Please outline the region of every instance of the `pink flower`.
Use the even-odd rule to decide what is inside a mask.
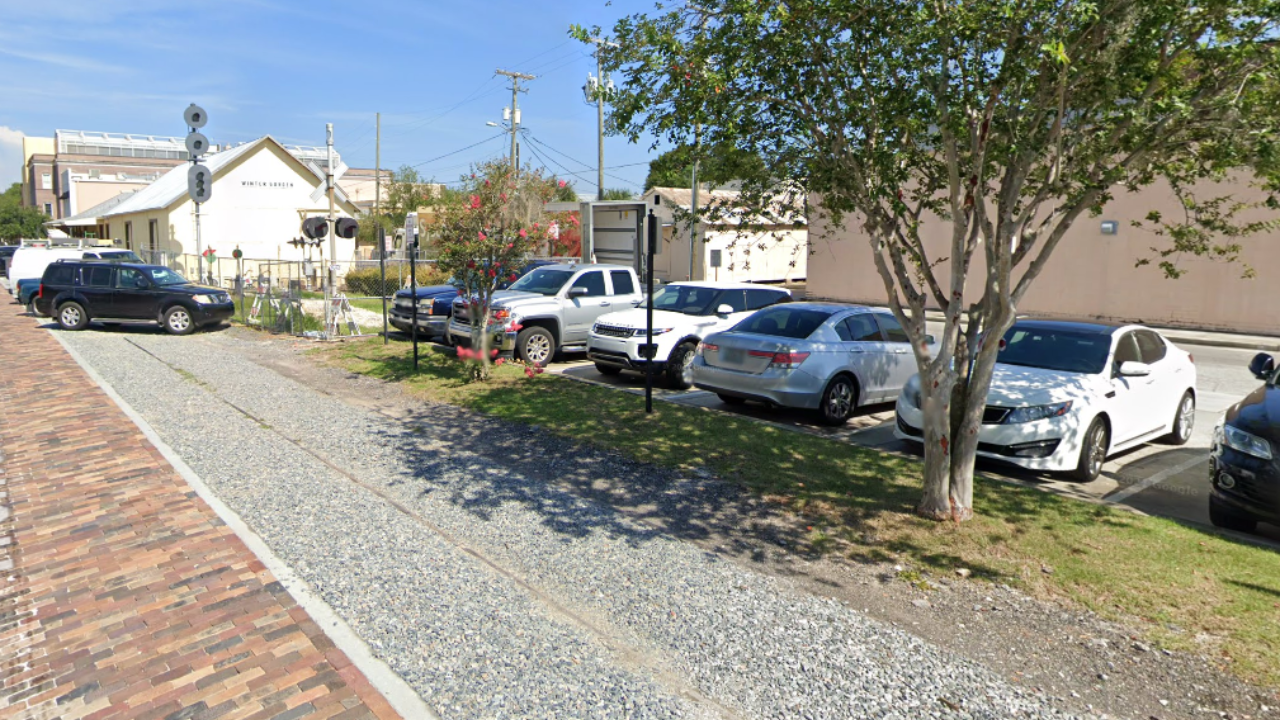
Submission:
[[[491,278],[496,277],[496,270],[492,269],[491,268],[488,272],[488,273]]]
[[[475,267],[475,262],[473,261],[468,261],[467,264],[467,268],[470,269],[474,269]]]
[[[558,184],[559,188],[565,188],[567,184],[568,183],[564,180],[560,180]]]
[[[528,234],[526,230],[522,228],[522,229],[519,230],[518,234],[520,238],[527,238]],[[509,247],[511,247],[510,244]]]
[[[486,240],[487,238],[484,232],[479,232],[478,234],[478,238],[481,242],[482,241]]]
[[[580,220],[577,215],[571,215],[569,220],[576,226],[580,226]]]
[[[484,186],[487,187],[489,187],[491,183],[490,184],[490,180],[486,179],[484,182]]]
[[[478,209],[481,205],[481,201],[478,195],[470,195],[470,205],[471,209]]]
[[[505,358],[497,358],[496,362],[495,360],[495,365],[500,366],[504,364]]]
[[[527,365],[524,369],[525,374],[529,378],[533,378],[535,374],[532,368]]]
[[[536,222],[532,226],[536,229],[540,228],[540,223]]]
[[[499,350],[495,348],[491,350],[491,357],[497,358],[498,354],[499,354]]]
[[[507,196],[506,193],[501,193],[500,196],[501,201],[505,202],[507,200]]]
[[[514,243],[508,243],[507,248],[508,249],[513,249],[514,245]]]
[[[514,273],[510,275],[509,280],[509,281],[514,283],[518,278],[518,276]]]

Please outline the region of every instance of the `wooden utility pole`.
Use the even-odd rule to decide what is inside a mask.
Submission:
[[[520,117],[518,107],[518,94],[527,90],[519,87],[520,80],[533,81],[537,76],[498,69],[495,74],[506,76],[512,78],[512,101],[510,111],[510,130],[511,134],[510,161],[513,172],[518,170],[517,137]]]

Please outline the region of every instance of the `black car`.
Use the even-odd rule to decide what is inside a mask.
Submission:
[[[35,302],[38,312],[54,317],[63,329],[81,330],[91,321],[132,322],[155,322],[174,335],[188,334],[201,326],[220,323],[234,315],[235,306],[228,293],[217,288],[195,285],[165,266],[97,261],[65,260],[50,264],[45,270]]]
[[[454,284],[417,287],[418,300],[417,321],[418,332],[425,338],[439,338],[447,343],[449,339],[448,327],[452,313],[453,303],[458,294],[458,286]],[[392,326],[403,332],[408,333],[412,331],[413,295],[408,288],[395,293],[394,303],[390,310],[388,320]],[[549,260],[537,260],[527,264],[516,273],[517,279],[535,268],[555,263]],[[509,279],[499,284],[499,289],[505,289],[513,281]]]
[[[1216,526],[1251,533],[1260,521],[1280,526],[1280,397],[1280,373],[1271,354],[1261,353],[1254,357],[1249,366],[1250,371],[1265,384],[1227,410],[1221,425],[1215,428],[1210,457],[1211,492],[1209,502],[1210,520]]]
[[[8,277],[8,264],[19,246],[10,245],[0,246],[0,276]]]

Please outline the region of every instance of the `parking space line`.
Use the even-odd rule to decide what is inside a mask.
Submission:
[[[1208,462],[1207,453],[1206,456],[1189,460],[1179,465],[1161,471],[1141,481],[1103,497],[1107,502],[1122,502],[1130,497],[1193,467],[1200,464]]]

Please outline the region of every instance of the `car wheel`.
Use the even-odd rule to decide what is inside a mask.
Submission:
[[[1184,445],[1189,441],[1194,427],[1195,415],[1195,398],[1189,390],[1183,396],[1178,406],[1172,432],[1166,437],[1166,441],[1170,444],[1179,446]]]
[[[1084,435],[1084,440],[1081,448],[1077,467],[1073,474],[1078,479],[1085,482],[1092,482],[1100,476],[1109,446],[1109,431],[1106,421],[1101,418],[1095,418]]]
[[[544,367],[550,362],[555,351],[555,341],[550,332],[543,328],[535,326],[523,329],[517,337],[516,350],[521,360],[535,366]]]
[[[683,343],[675,348],[669,357],[666,370],[667,380],[670,387],[681,390],[689,389],[693,385],[692,364],[696,354],[696,345],[689,343]]]
[[[174,335],[184,335],[189,334],[195,330],[196,325],[188,309],[179,305],[171,308],[165,312],[163,322],[165,330]]]
[[[820,419],[825,425],[836,426],[843,425],[855,411],[857,407],[857,388],[853,379],[846,375],[840,375],[833,379],[828,385],[822,396],[819,408]]]
[[[728,405],[740,405],[745,403],[745,399],[740,397],[723,394],[717,394],[717,397],[724,403]]]
[[[1257,526],[1257,520],[1251,516],[1224,504],[1211,494],[1209,500],[1209,515],[1211,523],[1216,527],[1242,532],[1251,533],[1255,531]]]
[[[595,363],[595,368],[600,374],[608,376],[615,376],[621,374],[621,368],[614,366],[607,365],[599,363]]]
[[[58,310],[57,319],[59,326],[66,330],[82,330],[88,323],[88,316],[85,310],[79,303],[72,301],[63,304]]]
[[[34,316],[39,316],[39,313],[36,307],[35,300],[34,298],[28,302],[27,307],[27,313]]]

